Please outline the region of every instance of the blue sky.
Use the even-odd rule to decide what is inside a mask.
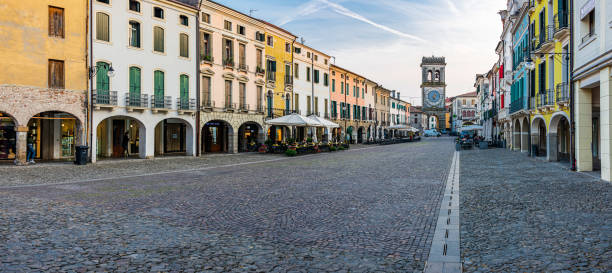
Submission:
[[[422,56],[445,56],[447,63],[447,96],[452,96],[473,90],[475,74],[487,72],[496,60],[495,48],[501,34],[501,21],[497,12],[505,8],[506,0],[303,0],[215,0],[218,2],[247,14],[254,8],[253,16],[281,26],[305,40],[306,44],[336,57],[336,64],[360,74],[373,80],[387,88],[401,92],[403,99],[420,106],[420,70],[419,66]]]

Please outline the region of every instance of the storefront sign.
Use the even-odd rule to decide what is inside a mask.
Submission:
[[[585,18],[595,7],[595,0],[589,0],[584,4],[580,10],[580,16],[581,20]]]

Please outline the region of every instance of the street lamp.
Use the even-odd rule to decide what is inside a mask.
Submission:
[[[89,72],[89,77],[90,79],[96,76],[96,75],[100,69],[106,67],[106,64],[99,64],[101,65],[97,65],[94,67],[90,67]],[[110,77],[114,77],[115,73],[114,73],[115,71],[112,65],[112,63],[108,68],[107,72],[107,76]]]

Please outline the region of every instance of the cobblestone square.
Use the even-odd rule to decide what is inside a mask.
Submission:
[[[355,272],[419,272],[423,270],[430,248],[446,177],[453,153],[452,143],[447,137],[419,142],[381,146],[354,147],[347,151],[290,158],[252,154],[220,157],[223,163],[212,164],[204,159],[176,159],[145,161],[127,161],[120,166],[112,162],[84,167],[62,165],[57,172],[64,180],[54,176],[54,168],[42,165],[31,168],[2,169],[13,173],[2,179],[4,186],[0,190],[0,246],[0,272],[45,271],[114,271],[309,272],[324,271]],[[170,171],[170,164],[180,164],[179,171]]]

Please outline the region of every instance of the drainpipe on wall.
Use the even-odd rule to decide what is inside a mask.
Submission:
[[[93,78],[91,72],[92,67],[93,69],[93,33],[92,35],[93,27],[93,21],[92,17],[93,11],[93,0],[89,0],[89,15],[88,13],[89,20],[88,25],[86,29],[89,34],[89,58],[90,64],[88,69],[87,67],[87,76],[89,79],[89,84],[87,92],[88,93],[87,110],[88,110],[87,115],[88,119],[87,126],[87,146],[89,146],[88,153],[89,157],[87,162],[92,162],[92,158],[93,156],[92,152],[93,140],[93,115],[92,111],[93,95]]]
[[[195,139],[196,149],[195,156],[200,156],[201,150],[201,143],[200,145],[201,137],[201,133],[200,118],[201,112],[200,95],[201,91],[200,80],[201,75],[200,64],[201,60],[200,59],[200,38],[201,40],[199,27],[200,23],[200,9],[202,4],[202,0],[200,0],[197,8],[196,23],[196,90],[196,118],[195,123],[196,127],[195,134],[196,134]]]
[[[567,58],[570,62],[569,67],[569,88],[570,96],[569,100],[570,108],[570,141],[569,145],[570,151],[570,159],[571,171],[576,171],[575,153],[574,155],[575,147],[574,148],[575,139],[575,128],[574,97],[574,85],[573,81],[574,75],[573,71],[574,43],[573,8],[573,1],[568,1],[570,2],[569,15],[568,21],[570,28],[570,47]],[[572,57],[570,60],[570,56]]]

